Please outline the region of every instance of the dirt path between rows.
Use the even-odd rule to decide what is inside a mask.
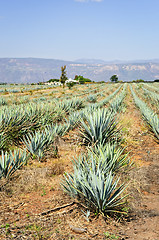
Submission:
[[[124,233],[126,234],[128,239],[151,240],[155,240],[159,239],[159,144],[155,140],[155,139],[150,133],[146,124],[143,120],[140,112],[134,104],[131,93],[129,88],[127,96],[125,100],[127,107],[126,112],[121,116],[121,120],[123,128],[127,136],[126,137],[128,148],[131,152],[132,157],[131,158],[135,163],[137,167],[131,171],[130,175],[130,179],[133,184],[132,185],[130,190],[132,191],[132,209],[133,207],[132,215],[130,218],[130,222],[126,224],[126,229],[123,229]],[[134,183],[134,188],[132,187]]]

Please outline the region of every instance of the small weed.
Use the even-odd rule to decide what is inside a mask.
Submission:
[[[54,230],[56,231],[54,232],[59,233],[59,230],[57,229]]]
[[[46,195],[46,191],[44,187],[43,187],[42,191],[43,191],[41,195],[42,196]]]
[[[114,234],[108,233],[110,232],[105,232],[104,235],[105,235],[107,239],[111,240],[115,239],[119,239],[119,236],[117,236]]]
[[[11,226],[8,224],[5,225],[6,230]]]
[[[54,191],[55,189],[56,188],[52,187],[51,186],[50,191]]]
[[[122,130],[122,132],[127,133],[130,131],[125,127],[123,127]]]
[[[57,219],[57,223],[60,224],[61,222],[61,220],[59,219]]]
[[[25,229],[28,230],[33,230],[34,228],[34,226],[32,225],[29,225],[25,226]]]

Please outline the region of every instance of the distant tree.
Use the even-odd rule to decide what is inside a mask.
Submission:
[[[131,81],[133,82],[140,83],[140,82],[144,82],[144,80],[142,79],[139,79]]]
[[[84,84],[86,82],[92,82],[90,79],[86,78],[82,77],[84,76],[79,75],[75,75],[75,78],[74,79],[78,81],[79,81],[80,84]]]
[[[105,83],[105,81],[98,81],[100,82],[96,82],[99,84]]]
[[[155,79],[154,82],[159,82],[159,79]]]
[[[63,67],[62,65],[61,69],[61,73],[60,82],[63,84],[63,88],[67,79],[66,72],[66,65]]]
[[[49,79],[51,80],[46,81],[50,83],[51,82],[59,82],[59,79]]]
[[[75,74],[74,80],[78,80],[78,77],[80,76],[76,75]]]
[[[0,85],[7,85],[7,83],[5,83],[1,82]]]
[[[113,75],[113,77],[112,75],[110,79],[111,81],[112,82],[118,82],[118,78],[117,75]]]
[[[90,79],[86,78],[85,77],[85,82],[92,82]]]
[[[144,82],[144,80],[142,79],[137,79],[136,82]]]

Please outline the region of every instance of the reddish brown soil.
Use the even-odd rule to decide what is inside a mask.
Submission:
[[[55,210],[49,213],[48,210],[74,202],[61,189],[60,184],[64,171],[68,172],[72,172],[72,165],[71,161],[72,157],[78,155],[84,150],[78,143],[78,137],[75,131],[71,133],[57,143],[59,150],[59,155],[57,159],[48,154],[45,162],[40,163],[36,162],[29,164],[23,170],[19,170],[12,179],[0,192],[0,239],[41,239],[70,240],[68,239],[83,240],[94,239],[99,240],[106,239],[155,240],[159,239],[159,193],[158,189],[159,173],[159,146],[155,139],[150,133],[140,114],[139,110],[135,107],[129,90],[125,103],[127,106],[125,113],[121,113],[120,125],[122,125],[123,135],[125,138],[124,146],[128,145],[127,150],[131,152],[131,160],[135,162],[135,167],[129,172],[124,174],[130,183],[127,191],[131,193],[129,200],[129,209],[126,217],[107,217],[105,220],[102,216],[96,217],[91,214],[89,223],[84,217],[78,205],[75,203],[67,207]]]

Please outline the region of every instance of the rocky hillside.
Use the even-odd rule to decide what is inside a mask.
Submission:
[[[153,80],[159,77],[159,61],[148,61],[136,63],[129,62],[125,63],[106,63],[103,61],[90,61],[85,63],[81,61],[77,62],[64,61],[60,60],[51,59],[29,58],[0,58],[0,82],[13,83],[26,83],[47,81],[51,78],[59,78],[61,74],[61,66],[66,65],[67,67],[67,76],[72,78],[76,75],[82,75],[85,77],[89,78],[94,81],[108,81],[112,75],[117,74],[120,80],[127,81],[135,80],[140,78],[146,80]]]

